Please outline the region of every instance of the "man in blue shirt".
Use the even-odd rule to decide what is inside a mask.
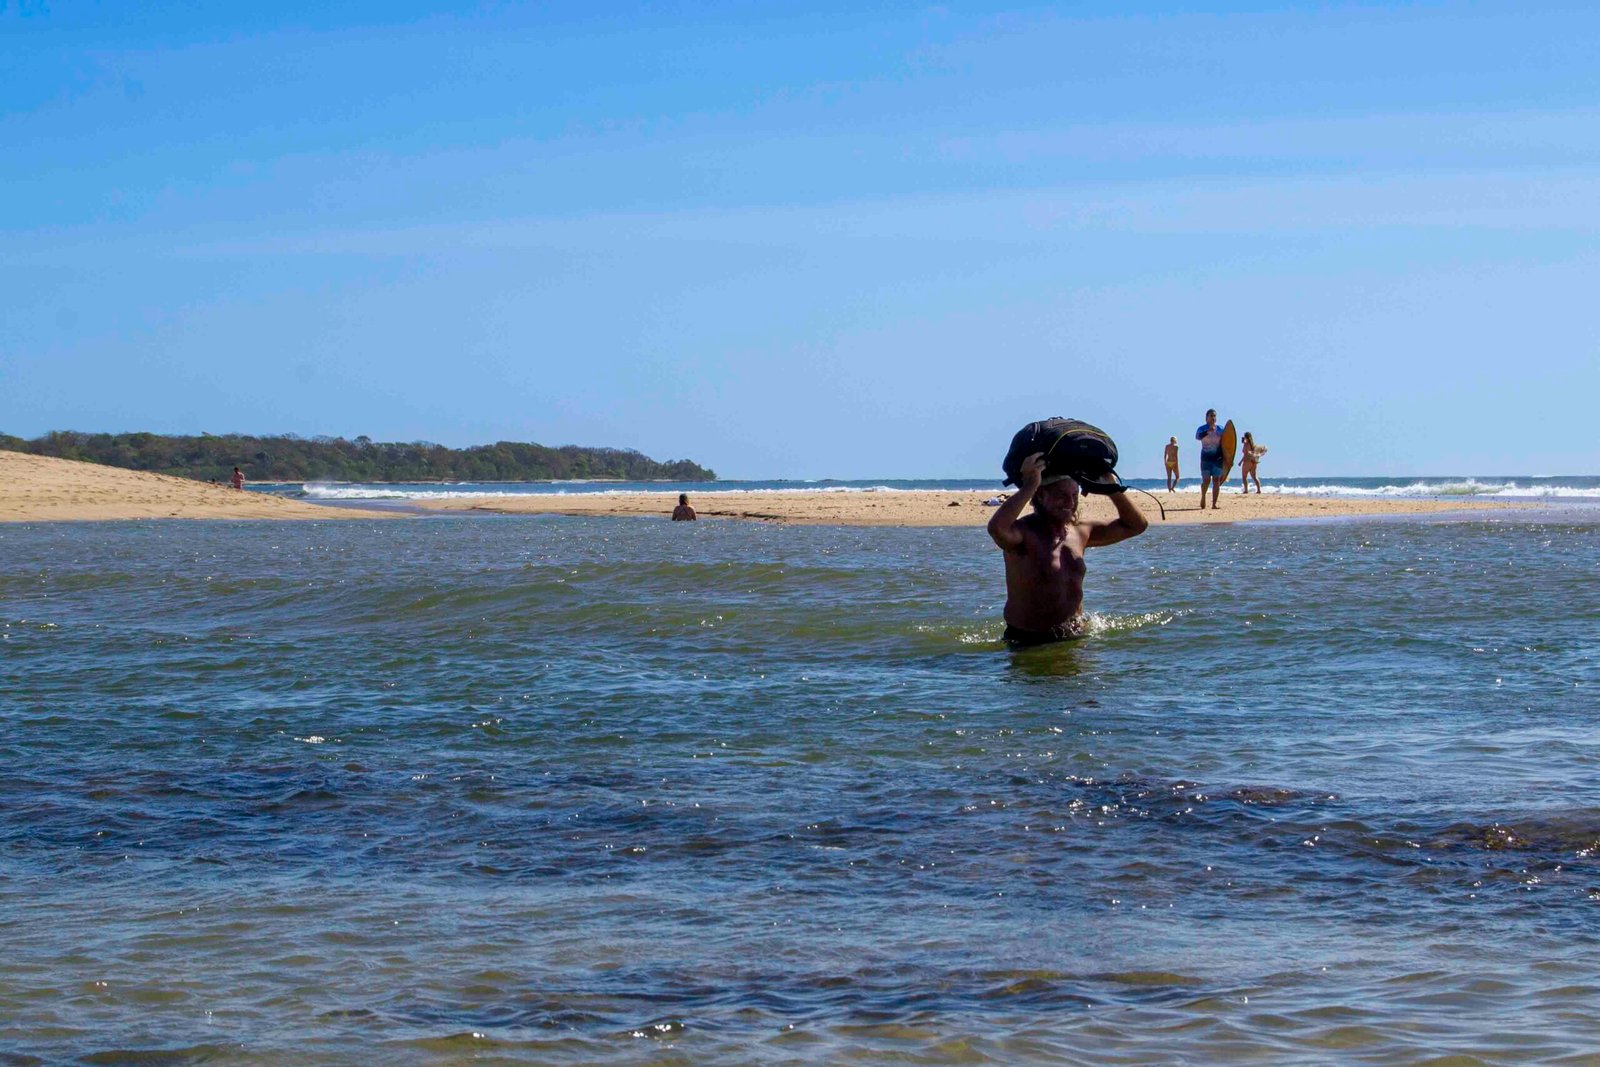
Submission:
[[[1217,425],[1217,414],[1214,408],[1206,411],[1206,423],[1198,427],[1194,437],[1201,442],[1200,466],[1202,482],[1200,506],[1203,510],[1206,505],[1206,491],[1209,486],[1211,493],[1211,507],[1216,510],[1220,487],[1224,474],[1224,459],[1221,446],[1223,429]]]

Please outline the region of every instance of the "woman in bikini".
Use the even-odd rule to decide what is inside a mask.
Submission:
[[[1254,479],[1257,495],[1261,493],[1259,478],[1256,472],[1259,459],[1267,450],[1265,446],[1257,447],[1250,432],[1245,432],[1241,441],[1240,459],[1241,484],[1244,493],[1248,494],[1250,481]]]

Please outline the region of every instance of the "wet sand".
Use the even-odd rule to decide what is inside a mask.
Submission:
[[[395,517],[395,513],[323,506],[183,478],[0,450],[0,521],[77,521],[167,518],[192,519],[330,519]]]
[[[983,502],[996,496],[991,492],[926,491],[820,491],[788,490],[691,493],[691,502],[701,519],[730,519],[789,523],[873,526],[972,526],[985,524],[995,508]],[[1218,510],[1200,509],[1197,491],[1158,494],[1169,523],[1216,523],[1263,520],[1440,513],[1528,506],[1489,501],[1356,499],[1223,493]],[[472,498],[419,502],[425,510],[537,514],[637,516],[669,517],[676,500],[676,493],[552,494]],[[1085,516],[1112,519],[1115,509],[1106,498],[1085,497]],[[1163,521],[1152,498],[1136,492],[1129,494],[1154,525]]]

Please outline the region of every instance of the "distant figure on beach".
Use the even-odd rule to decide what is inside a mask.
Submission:
[[[1224,460],[1222,452],[1222,428],[1217,425],[1217,414],[1214,408],[1206,411],[1206,423],[1197,428],[1195,436],[1201,443],[1200,467],[1202,480],[1200,506],[1204,510],[1207,488],[1211,493],[1211,507],[1215,509],[1222,479],[1224,475]]]
[[[1241,485],[1244,493],[1248,494],[1250,481],[1254,480],[1257,494],[1260,495],[1261,489],[1257,469],[1259,459],[1267,450],[1265,446],[1256,446],[1251,433],[1247,431],[1242,436],[1240,452]]]
[[[236,466],[233,469],[231,477],[231,486],[236,490],[243,490],[245,482],[244,477],[240,468]]]
[[[1094,482],[1114,502],[1118,517],[1110,522],[1077,519],[1081,488],[1072,475],[1045,477],[1046,456],[1041,451],[1023,459],[1018,476],[1018,491],[1005,500],[988,523],[988,533],[1004,553],[1007,590],[1004,640],[1014,647],[1029,647],[1083,636],[1082,600],[1086,549],[1108,546],[1142,533],[1149,527],[1146,519],[1129,500],[1114,472],[1085,482]],[[1031,502],[1033,511],[1022,515]]]
[[[682,493],[679,497],[677,506],[673,510],[671,517],[672,521],[697,521],[697,514],[690,504],[686,493]]]
[[[1165,447],[1164,456],[1164,464],[1166,476],[1166,488],[1169,493],[1174,491],[1180,477],[1179,470],[1179,448],[1176,437],[1172,436]]]

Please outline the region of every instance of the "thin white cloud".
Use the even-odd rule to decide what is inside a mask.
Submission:
[[[1231,122],[1185,123],[1091,123],[1039,129],[1004,130],[940,139],[940,152],[949,159],[1018,165],[1041,162],[1156,163],[1168,167],[1197,162],[1318,167],[1336,164],[1343,168],[1378,165],[1417,168],[1430,163],[1448,166],[1468,162],[1475,168],[1543,162],[1600,163],[1600,108],[1579,108],[1570,110],[1473,113],[1423,112],[1280,118]]]
[[[1600,231],[1600,168],[1449,174],[1384,174],[1240,181],[1216,179],[1088,186],[823,204],[552,217],[538,216],[296,234],[240,240],[190,241],[171,250],[185,257],[290,256],[385,256],[520,249],[563,251],[610,250],[665,242],[685,245],[796,246],[903,240],[945,244],[972,241],[1032,246],[1052,244],[1067,235],[1097,232],[1157,235],[1253,235],[1330,232],[1359,227],[1530,230],[1593,234]]]

